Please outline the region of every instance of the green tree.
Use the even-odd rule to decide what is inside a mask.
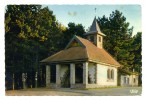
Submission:
[[[63,36],[62,28],[62,24],[58,23],[54,15],[53,16],[53,11],[49,10],[49,8],[48,7],[42,8],[41,5],[8,5],[6,9],[5,18],[5,58],[6,68],[9,66],[13,67],[9,71],[13,73],[19,72],[20,73],[24,72],[39,71],[39,61],[52,54],[59,50],[60,50],[62,43],[62,34]],[[47,53],[49,52],[50,54]]]
[[[98,21],[102,31],[107,36],[104,39],[104,48],[122,65],[123,65],[122,69],[125,70],[131,70],[132,66],[133,68],[134,56],[135,56],[133,52],[132,52],[134,48],[132,46],[133,41],[132,37],[133,27],[129,28],[130,23],[126,22],[126,17],[123,16],[122,12],[116,10],[111,13],[109,17],[107,17],[103,16],[102,18],[98,18]]]
[[[64,31],[64,48],[71,39],[74,35],[77,35],[81,37],[84,37],[85,30],[83,26],[81,25],[83,24],[79,24],[71,23],[71,21],[68,25],[67,29]]]
[[[142,67],[142,57],[141,52],[142,54],[141,40],[142,32],[137,32],[137,33],[133,38],[134,40],[132,46],[133,44],[134,50],[133,51],[135,55],[134,60],[133,67],[137,72],[141,73]]]
[[[133,44],[132,44],[134,48],[133,52],[135,55],[134,59],[133,68],[137,73],[138,71],[139,76],[139,80],[138,81],[140,82],[138,82],[140,86],[142,83],[142,79],[141,81],[142,75],[142,45],[141,40],[142,42],[141,38],[142,36],[142,32],[137,32],[137,33],[133,38]]]
[[[6,50],[6,66],[12,66],[14,67],[14,71],[16,71],[16,69],[27,69],[23,67],[25,66],[25,64],[23,60],[25,60],[25,58],[29,58],[24,54],[26,54],[25,49],[26,47],[27,49],[29,45],[27,45],[25,40],[23,40],[28,38],[26,36],[31,32],[29,22],[31,20],[32,14],[30,13],[34,13],[36,10],[40,9],[40,6],[34,6],[22,5],[24,6],[16,5],[8,5],[6,11],[5,16],[6,20],[5,21],[5,30],[6,28],[5,35],[5,44]]]

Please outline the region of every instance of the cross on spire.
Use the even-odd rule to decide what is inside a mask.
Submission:
[[[97,8],[93,9],[95,10],[95,14],[96,16],[96,12]]]

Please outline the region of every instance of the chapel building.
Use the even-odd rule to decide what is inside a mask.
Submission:
[[[64,49],[45,59],[40,62],[46,64],[46,86],[50,88],[62,88],[66,87],[71,88],[94,88],[112,86],[117,86],[117,79],[118,69],[121,65],[103,48],[103,41],[105,34],[101,32],[99,25],[98,25],[96,17],[95,17],[91,26],[89,30],[85,35],[88,39],[85,39],[75,35],[70,41]]]

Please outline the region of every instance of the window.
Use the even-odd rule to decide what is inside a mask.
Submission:
[[[99,35],[99,42],[101,42],[101,37]]]
[[[114,69],[108,69],[107,72],[107,79],[110,80],[114,80]]]
[[[126,77],[124,77],[124,82],[126,85]]]
[[[129,78],[127,78],[127,84],[129,84]]]
[[[134,84],[136,81],[136,79],[134,77],[133,80]]]
[[[107,72],[107,79],[110,79],[110,69],[108,69]]]
[[[111,79],[115,80],[114,79],[114,70],[112,68],[111,73]]]

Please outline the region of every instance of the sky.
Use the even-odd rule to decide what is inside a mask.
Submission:
[[[55,15],[57,20],[65,26],[67,26],[69,22],[74,22],[76,24],[81,24],[86,28],[84,29],[88,29],[92,23],[93,20],[95,16],[98,17],[102,17],[104,14],[107,18],[112,12],[113,11],[118,10],[123,13],[123,14],[126,18],[126,21],[130,23],[130,27],[134,26],[133,34],[134,36],[137,32],[141,32],[142,31],[141,26],[141,6],[139,5],[43,5],[43,7],[48,6],[50,10],[52,10],[54,15]],[[96,11],[95,13],[95,9],[96,7]]]

